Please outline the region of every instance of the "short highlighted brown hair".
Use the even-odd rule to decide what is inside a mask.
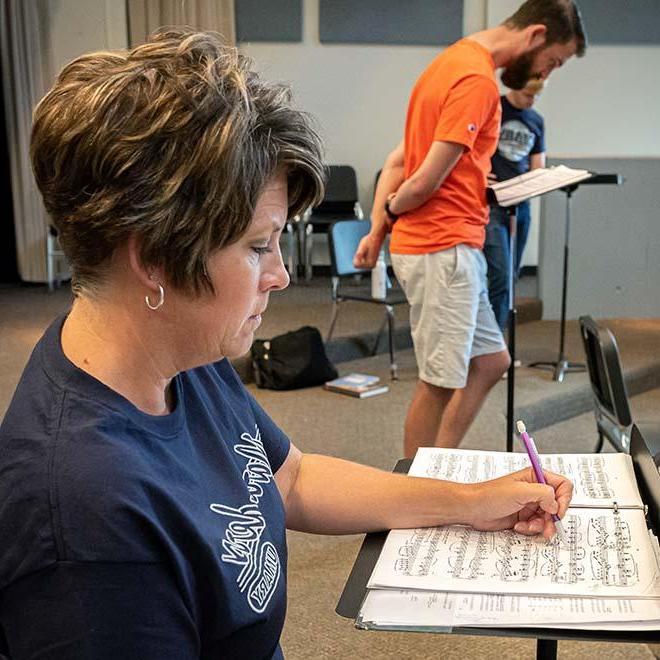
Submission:
[[[279,170],[287,173],[290,217],[321,201],[324,182],[321,142],[308,116],[293,106],[289,88],[263,80],[250,69],[251,62],[234,48],[224,45],[219,34],[174,28],[156,33],[150,41],[127,52],[100,52],[83,55],[64,67],[53,87],[35,109],[30,153],[35,176],[72,270],[74,292],[94,288],[100,283],[112,253],[134,233],[140,237],[143,264],[162,267],[170,284],[194,295],[214,290],[204,268],[209,254],[238,240],[247,230],[263,187]]]
[[[587,46],[587,38],[584,25],[578,5],[574,0],[527,0],[503,24],[514,29],[521,29],[536,24],[546,25],[546,45],[551,45],[556,43],[565,44],[574,40],[577,46],[576,53],[577,57],[581,57],[585,54]]]

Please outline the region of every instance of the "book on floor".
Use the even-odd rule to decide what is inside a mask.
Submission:
[[[324,384],[324,388],[330,391],[336,392],[360,398],[364,398],[384,393],[389,391],[389,386],[380,383],[380,378],[377,376],[359,373],[352,373],[345,376],[329,381]]]

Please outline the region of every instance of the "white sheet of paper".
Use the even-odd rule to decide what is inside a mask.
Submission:
[[[660,597],[660,572],[645,522],[643,511],[635,509],[615,511],[570,508],[563,521],[568,543],[560,545],[556,538],[550,542],[540,537],[526,537],[510,530],[494,532],[481,532],[465,526],[451,526],[406,530],[391,530],[368,584],[369,588],[413,589],[463,592],[629,598]]]
[[[410,628],[449,628],[461,626],[508,627],[542,627],[577,628],[611,630],[656,630],[660,623],[660,600],[516,596],[492,594],[394,590],[369,590],[362,605],[358,621],[359,625]]]
[[[506,207],[517,204],[524,200],[576,183],[591,177],[592,173],[586,170],[569,168],[563,165],[560,165],[548,168],[538,168],[508,180],[496,183],[490,186],[494,192],[499,205]]]
[[[571,507],[594,506],[611,506],[615,500],[619,506],[644,506],[637,487],[631,456],[620,453],[606,454],[543,454],[539,456],[543,468],[567,476],[575,486]],[[499,477],[531,465],[527,453],[431,448],[419,448],[409,471],[411,476],[436,478],[463,483],[479,482]]]

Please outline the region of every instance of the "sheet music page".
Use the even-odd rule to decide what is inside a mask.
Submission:
[[[462,592],[632,598],[647,597],[660,597],[660,574],[642,510],[569,509],[563,521],[567,539],[566,544],[560,544],[556,538],[549,541],[539,536],[527,537],[510,530],[494,532],[482,532],[460,525],[406,530],[391,530],[368,584],[369,588],[415,589]]]
[[[632,461],[629,455],[620,453],[606,454],[550,454],[540,455],[542,468],[564,475],[574,483],[574,491],[571,507],[591,506],[610,507],[615,500],[619,506],[644,506],[636,482]],[[409,471],[412,476],[436,478],[464,483],[472,483],[492,479],[531,466],[527,453],[450,449],[424,447],[419,449]]]
[[[375,624],[384,626],[449,628],[459,626],[480,626],[515,627],[522,626],[545,627],[568,627],[582,628],[598,623],[596,627],[603,630],[624,629],[640,629],[641,626],[624,625],[644,621],[646,629],[657,629],[660,625],[660,601],[647,599],[588,598],[534,596],[426,591],[373,589],[368,591],[362,606],[358,620],[360,624]]]
[[[647,629],[656,629],[660,623],[660,601],[645,599],[615,599],[521,596],[375,589],[368,592],[359,614],[359,622],[365,624],[371,623],[385,626],[449,628],[458,626],[537,627],[566,627],[583,628],[598,623],[598,629],[639,629],[640,626],[624,625],[644,622]]]
[[[490,186],[494,193],[499,204],[504,207],[511,206],[525,200],[566,186],[589,178],[593,175],[587,170],[569,168],[563,165],[559,165],[549,168],[538,168],[519,176]]]

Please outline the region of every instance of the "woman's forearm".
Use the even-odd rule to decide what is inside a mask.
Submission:
[[[395,528],[408,528],[470,522],[471,492],[467,485],[431,479],[415,478],[393,473],[331,457],[305,453],[302,459],[295,484],[289,494],[287,509],[287,527],[301,531],[328,534],[349,534]]]

